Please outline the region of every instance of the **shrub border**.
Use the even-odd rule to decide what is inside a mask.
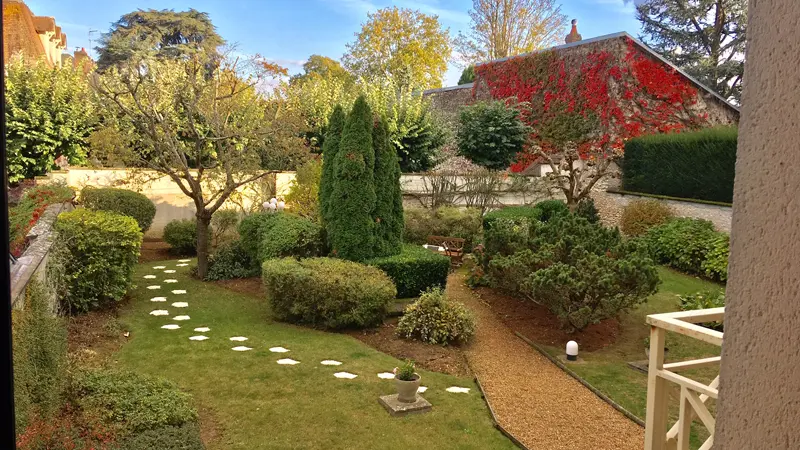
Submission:
[[[655,194],[643,193],[641,192],[627,191],[619,189],[608,188],[605,192],[615,194],[645,197],[663,200],[669,200],[689,203],[693,203],[717,206],[732,207],[732,203],[721,202],[708,200],[684,198]]]
[[[561,369],[587,388],[602,400],[624,415],[629,419],[644,428],[646,423],[643,420],[620,405],[603,393],[573,371],[557,358],[552,356],[542,348],[517,331],[514,331],[514,334],[536,350]]]

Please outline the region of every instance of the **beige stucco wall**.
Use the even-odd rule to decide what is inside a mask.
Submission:
[[[735,183],[731,257],[730,261],[721,373],[720,396],[714,449],[800,449],[800,282],[800,159],[800,82],[800,11],[797,0],[751,0],[749,4],[748,47]]]

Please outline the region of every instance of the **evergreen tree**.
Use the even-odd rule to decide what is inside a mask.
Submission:
[[[376,206],[373,214],[376,228],[375,256],[387,256],[400,253],[402,227],[402,216],[400,217],[401,225],[398,232],[395,200],[400,193],[399,177],[400,173],[398,158],[389,139],[387,126],[385,120],[379,119],[373,129],[373,145],[375,153],[374,181],[376,197]]]
[[[374,178],[375,154],[372,143],[373,118],[371,110],[364,96],[360,96],[356,101],[346,121],[342,134],[339,149],[334,158],[334,170],[333,188],[329,202],[330,217],[326,227],[333,254],[341,258],[356,261],[362,261],[373,256],[375,237],[375,228],[373,218],[376,201]]]
[[[338,151],[346,118],[346,115],[341,105],[337,105],[330,116],[328,129],[326,133],[322,149],[323,161],[322,173],[319,188],[319,198],[321,215],[323,224],[330,220],[330,199],[333,188],[333,183],[335,168],[335,157]]]

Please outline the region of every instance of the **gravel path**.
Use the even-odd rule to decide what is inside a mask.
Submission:
[[[520,339],[496,317],[489,307],[474,296],[465,284],[463,274],[453,274],[447,285],[448,295],[462,302],[477,315],[478,325],[474,341],[465,351],[469,363],[479,379],[500,424],[516,438],[531,450],[572,450],[643,449],[644,430],[603,401]]]

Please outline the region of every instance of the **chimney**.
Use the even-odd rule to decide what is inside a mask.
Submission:
[[[572,22],[572,26],[570,34],[566,36],[565,42],[568,44],[582,40],[582,36],[578,33],[577,26],[577,20],[573,18]]]

